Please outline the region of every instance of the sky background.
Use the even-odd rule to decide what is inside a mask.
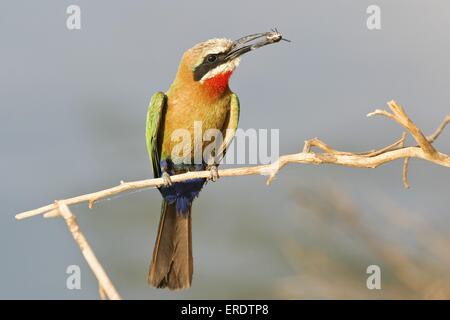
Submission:
[[[96,299],[98,295],[96,282],[62,220],[37,217],[19,222],[14,220],[15,214],[65,198],[114,186],[121,180],[132,181],[151,177],[144,136],[148,101],[155,91],[166,91],[174,77],[182,53],[196,43],[215,37],[235,38],[276,27],[292,42],[273,45],[244,56],[230,83],[231,89],[239,95],[241,106],[240,128],[280,129],[280,154],[299,152],[305,139],[318,137],[339,150],[362,151],[389,145],[403,132],[396,123],[383,118],[367,119],[366,114],[394,99],[404,106],[409,115],[425,133],[431,133],[449,112],[450,90],[450,2],[443,1],[233,1],[222,2],[202,1],[28,1],[16,0],[0,2],[0,204],[0,298]],[[391,163],[372,171],[332,166],[292,165],[283,170],[270,188],[259,176],[228,178],[207,185],[193,206],[194,277],[192,289],[174,293],[147,287],[146,279],[159,217],[160,195],[153,189],[98,202],[92,211],[81,205],[72,208],[85,235],[122,296],[129,298],[277,298],[276,281],[291,276],[294,271],[283,254],[283,239],[292,239],[299,243],[320,245],[321,229],[306,229],[299,213],[304,212],[299,195],[306,189],[327,198],[326,189],[332,186],[350,197],[373,230],[392,242],[406,240],[406,250],[419,250],[414,241],[391,231],[380,216],[390,214],[388,202],[445,233],[450,231],[450,172],[444,168],[415,160],[410,165],[411,190],[403,189],[401,178],[401,162]],[[81,6],[82,30],[70,31],[66,28],[66,9],[71,3]],[[74,264],[80,265],[82,273],[82,290],[66,290],[66,267]],[[366,28],[366,7],[375,3],[381,7],[382,30],[371,31]],[[355,260],[354,279],[365,287],[367,261]],[[330,241],[323,245],[352,257],[352,245]],[[438,149],[449,153],[450,137],[447,131],[436,143]],[[389,296],[387,290],[371,294],[375,299]],[[302,297],[324,297],[313,292]],[[377,264],[377,256],[368,260]]]

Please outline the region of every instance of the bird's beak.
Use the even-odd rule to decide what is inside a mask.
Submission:
[[[226,60],[229,61],[235,59],[243,54],[266,45],[278,42],[283,39],[282,34],[275,29],[270,32],[260,33],[249,35],[238,39],[234,41],[230,50],[226,56]]]

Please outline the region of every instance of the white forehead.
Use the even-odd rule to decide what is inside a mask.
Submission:
[[[214,38],[216,39],[211,39],[204,42],[198,44],[193,47],[192,50],[197,51],[202,55],[209,54],[213,54],[223,52],[229,49],[232,45],[233,41],[229,39],[223,38]]]

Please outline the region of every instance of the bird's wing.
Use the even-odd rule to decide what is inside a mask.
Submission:
[[[230,109],[225,127],[225,136],[221,145],[218,150],[217,155],[218,155],[216,163],[219,163],[224,157],[227,149],[235,135],[238,126],[240,111],[240,105],[239,100],[236,94],[231,93]]]
[[[160,160],[161,154],[161,141],[157,141],[161,138],[159,136],[162,119],[164,114],[167,102],[167,96],[162,92],[156,92],[152,97],[150,101],[147,114],[146,125],[146,140],[149,157],[151,159],[153,172],[155,179],[161,176]]]

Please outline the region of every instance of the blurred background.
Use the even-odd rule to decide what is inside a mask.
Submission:
[[[292,42],[271,46],[245,56],[229,85],[241,98],[241,128],[280,129],[280,154],[299,152],[305,139],[318,137],[337,149],[356,152],[389,145],[403,132],[398,125],[384,118],[367,119],[365,115],[395,98],[425,133],[431,133],[449,112],[450,54],[450,3],[446,1],[376,1],[381,9],[381,30],[371,31],[366,28],[366,8],[375,1],[260,1],[194,2],[142,1],[29,1],[17,0],[0,2],[0,203],[0,298],[53,299],[98,299],[97,283],[62,220],[37,217],[18,222],[13,215],[60,199],[112,187],[120,182],[152,177],[144,139],[146,107],[153,92],[167,89],[173,79],[182,53],[196,43],[214,37],[234,38],[276,27]],[[285,168],[269,188],[261,176],[226,178],[208,185],[193,206],[194,277],[192,289],[172,293],[147,287],[146,278],[159,218],[160,194],[152,189],[98,202],[92,211],[83,205],[73,207],[81,228],[121,295],[129,299],[246,298],[329,299],[450,298],[450,196],[450,170],[415,160],[410,163],[411,190],[402,188],[401,162],[391,163],[372,171],[332,166],[291,165]],[[66,267],[75,264],[82,267],[81,290],[66,290]],[[81,6],[81,30],[69,31],[66,27],[66,9],[71,3]],[[366,268],[373,264],[381,266],[382,290],[366,289]],[[443,152],[450,153],[450,135],[446,131],[435,144]]]

